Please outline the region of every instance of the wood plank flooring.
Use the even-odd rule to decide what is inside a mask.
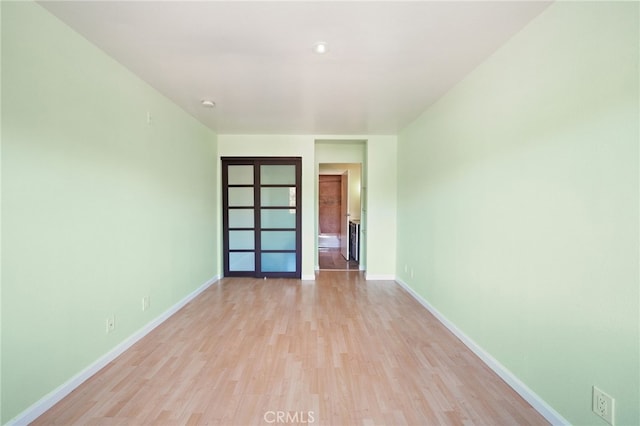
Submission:
[[[339,248],[318,248],[319,268],[321,270],[359,270],[359,264],[352,260],[346,260],[342,255]]]
[[[354,425],[526,425],[540,425],[548,423],[398,285],[391,281],[366,281],[359,272],[321,272],[315,284],[285,279],[222,279],[35,421],[35,425],[61,424],[124,425],[262,425],[275,424]]]

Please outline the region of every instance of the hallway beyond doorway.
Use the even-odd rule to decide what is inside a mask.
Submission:
[[[331,247],[327,248],[319,247],[318,251],[319,269],[322,270],[359,270],[359,264],[353,260],[346,260],[342,255],[339,247]]]

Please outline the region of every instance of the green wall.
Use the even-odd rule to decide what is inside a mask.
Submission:
[[[363,181],[367,183],[362,192],[362,200],[363,206],[361,232],[361,242],[366,248],[365,254],[366,274],[367,279],[380,279],[389,280],[395,278],[396,260],[397,220],[397,163],[398,144],[396,136],[382,136],[374,138],[369,138],[365,149],[366,165],[363,171]]]
[[[591,386],[596,385],[617,399],[616,425],[640,425],[639,258],[639,4],[635,2],[562,2],[552,5],[399,135],[398,220],[397,275],[570,422],[582,425],[606,424],[591,412]],[[404,270],[415,269],[414,278]]]
[[[2,136],[1,132],[2,126],[2,83],[2,39],[1,35],[2,31],[2,10],[3,8],[1,0],[0,2],[0,242],[2,241],[2,195],[1,197],[2,189]],[[2,391],[2,313],[2,244],[0,243],[0,424],[3,424]]]
[[[2,423],[9,420],[98,359],[218,273],[216,240],[217,190],[216,135],[33,2],[2,2],[2,379]],[[115,315],[117,329],[107,335],[104,324],[108,315]],[[149,295],[152,308],[142,313],[141,298]]]

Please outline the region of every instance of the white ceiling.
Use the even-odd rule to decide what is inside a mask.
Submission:
[[[202,122],[221,134],[394,134],[409,123],[548,6],[550,2],[420,1],[409,2],[317,1],[252,2],[238,1],[44,1],[40,4]],[[329,52],[319,56],[311,48],[318,40],[328,43]],[[216,101],[216,109],[205,109],[199,104],[204,98]]]

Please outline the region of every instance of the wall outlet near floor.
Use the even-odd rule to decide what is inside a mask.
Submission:
[[[592,401],[592,411],[607,422],[612,425],[614,425],[614,419],[615,401],[612,397],[596,387],[597,386],[593,386]]]
[[[142,299],[142,311],[145,311],[149,309],[150,307],[150,296],[144,296]]]
[[[108,334],[115,330],[115,316],[113,315],[106,319],[106,333]]]

